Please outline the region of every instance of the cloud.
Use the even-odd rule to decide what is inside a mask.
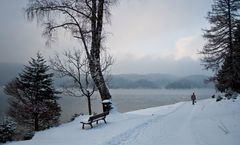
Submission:
[[[201,48],[201,38],[200,33],[201,29],[206,22],[204,17],[210,4],[210,0],[203,0],[199,1],[185,0],[174,1],[152,0],[147,1],[141,0],[121,0],[116,8],[113,9],[112,18],[112,25],[106,29],[113,34],[108,37],[107,45],[116,60],[127,59],[130,58],[124,56],[130,56],[135,59],[141,59],[147,56],[149,57],[158,58],[173,57],[176,61],[187,57],[196,60],[198,59],[197,50]],[[200,35],[192,35],[193,34],[198,34]]]
[[[106,34],[109,34],[105,44],[109,49],[115,60],[115,63],[112,70],[115,73],[132,73],[130,72],[149,73],[153,72],[160,73],[176,73],[201,72],[199,58],[196,51],[201,47],[202,41],[199,35],[191,35],[194,34],[199,34],[200,29],[203,28],[206,22],[204,18],[211,0],[178,0],[176,1],[152,0],[147,1],[143,0],[121,0],[117,6],[112,9],[112,25],[103,27],[107,30]],[[46,59],[54,53],[54,51],[61,51],[64,49],[70,49],[74,47],[78,48],[82,46],[78,43],[74,43],[72,39],[67,36],[65,38],[64,33],[59,33],[59,39],[58,43],[53,44],[51,49],[44,46],[45,39],[41,37],[43,27],[39,27],[34,23],[30,23],[24,18],[22,8],[26,6],[28,0],[21,1],[17,0],[10,1],[8,0],[3,0],[2,5],[0,5],[0,17],[2,18],[0,32],[0,62],[20,62],[24,63],[39,50],[41,51]],[[189,68],[193,68],[190,72]]]
[[[163,58],[159,57],[160,58],[156,58],[149,56],[143,57],[137,59],[131,55],[127,55],[124,59],[117,59],[112,67],[112,71],[114,74],[129,73],[138,73],[142,74],[147,73],[164,73],[176,75],[183,76],[194,74],[204,74],[209,75],[209,72],[203,70],[203,67],[199,64],[202,63],[198,60],[194,60],[189,57],[181,58],[183,59],[176,60],[172,57],[167,57]]]
[[[185,37],[182,37],[176,40],[174,49],[150,49],[155,47],[151,42],[148,46],[143,44],[146,42],[138,42],[141,44],[136,47],[131,47],[125,44],[128,49],[116,50],[113,53],[115,59],[115,63],[112,68],[112,72],[117,74],[122,73],[167,73],[177,75],[205,74],[208,75],[211,73],[204,70],[199,59],[201,57],[198,53],[202,48],[204,42],[200,32],[199,33]]]
[[[173,53],[175,59],[177,60],[181,59],[185,57],[189,57],[194,60],[196,60],[200,58],[199,50],[201,50],[203,46],[204,42],[203,41],[203,37],[202,39],[201,35],[193,35],[188,37],[180,38],[176,43],[176,47]]]

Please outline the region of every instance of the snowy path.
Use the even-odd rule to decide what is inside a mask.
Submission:
[[[146,115],[144,111],[143,112],[139,111],[135,112],[134,111],[129,114],[134,114],[138,115],[139,113],[143,115],[140,115],[143,121],[143,118],[146,120],[141,122],[143,123],[141,123],[130,129],[114,137],[109,141],[105,142],[104,145],[122,145],[130,143],[131,144],[136,144],[140,145],[137,142],[139,136],[141,132],[146,130],[147,128],[148,127],[155,122],[156,122],[162,118],[163,118],[171,114],[176,111],[177,111],[178,108],[180,108],[182,103],[178,103],[173,106],[165,106],[165,109],[163,106],[161,109],[162,112],[154,112],[154,111],[150,113],[151,115],[149,116],[149,111],[146,112]],[[135,143],[132,143],[133,142]]]
[[[231,102],[227,102],[230,104],[225,105],[211,101],[207,100],[203,100],[193,106],[190,102],[186,102],[181,104],[177,106],[171,111],[163,115],[155,114],[154,117],[130,130],[124,132],[120,135],[116,136],[106,143],[106,145],[157,145],[161,144],[166,145],[217,145],[223,145],[230,144],[235,145],[240,144],[240,136],[238,132],[239,126],[240,112],[237,110],[232,112],[233,115],[226,117],[227,115],[223,113],[227,109],[234,110],[234,106],[230,106]],[[236,104],[235,109],[240,108]],[[219,108],[220,109],[216,112],[215,108]],[[231,124],[227,123],[231,121]]]
[[[136,144],[147,145],[154,140],[156,145],[161,144],[167,145],[176,144],[192,145],[196,144],[191,130],[192,126],[191,122],[192,118],[192,114],[194,111],[194,106],[193,106],[188,102],[183,104],[177,108],[173,111],[165,115],[159,115],[155,117],[147,122],[143,123],[133,130],[129,131],[128,132],[127,138],[122,138],[124,137],[120,136],[113,138],[112,143],[111,141],[107,144],[112,145],[132,145]],[[153,134],[153,130],[159,130]],[[183,133],[186,138],[183,138]],[[118,140],[121,139],[123,140]]]

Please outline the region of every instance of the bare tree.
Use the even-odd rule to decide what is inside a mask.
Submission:
[[[33,20],[35,18],[40,22],[45,25],[45,30],[43,34],[51,41],[57,35],[56,30],[62,28],[67,31],[71,32],[72,36],[77,39],[81,43],[81,47],[84,51],[86,56],[91,76],[95,84],[99,91],[102,100],[109,99],[111,98],[111,96],[105,82],[105,80],[102,72],[100,54],[102,50],[103,29],[103,25],[109,22],[110,8],[117,0],[29,0],[26,10],[27,15],[29,20]]]
[[[59,77],[68,77],[72,79],[70,86],[63,86],[64,92],[71,96],[79,97],[84,96],[87,98],[89,115],[93,114],[92,113],[91,104],[91,97],[96,89],[95,88],[95,84],[90,75],[90,70],[88,64],[88,60],[81,50],[74,50],[73,52],[69,51],[65,51],[62,58],[58,55],[60,54],[56,54],[54,58],[50,59],[51,66],[54,71],[58,72]],[[102,68],[102,72],[107,72],[107,71],[109,67],[112,63],[112,57],[108,55],[105,56],[107,57],[101,57],[104,58],[102,65],[103,64]]]

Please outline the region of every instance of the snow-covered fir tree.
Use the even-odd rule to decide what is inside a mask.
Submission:
[[[8,111],[8,115],[14,119],[18,124],[28,128],[28,129],[36,131],[45,129],[58,124],[61,110],[59,105],[57,102],[58,97],[56,96],[56,92],[53,86],[53,82],[52,78],[54,73],[48,73],[49,67],[44,59],[39,52],[37,55],[37,59],[32,58],[28,65],[24,69],[22,73],[12,81],[7,84],[4,90],[6,94],[13,96],[10,101],[10,106]]]

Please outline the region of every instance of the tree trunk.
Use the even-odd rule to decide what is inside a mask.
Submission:
[[[104,5],[104,0],[98,0],[98,4],[96,1],[97,0],[92,0],[92,16],[91,21],[92,37],[92,41],[90,53],[91,57],[89,60],[89,65],[92,78],[99,91],[102,100],[110,99],[111,97],[111,96],[105,82],[105,80],[103,76],[101,68],[100,55],[101,44],[102,34],[103,17]]]
[[[232,62],[233,49],[233,45],[232,32],[232,26],[231,11],[231,7],[230,0],[228,0],[228,28],[229,38],[229,42],[230,56]]]
[[[39,125],[38,114],[35,113],[34,116],[34,131],[39,131]]]
[[[91,101],[90,96],[87,96],[88,105],[89,115],[93,114],[92,113],[91,105]]]
[[[235,68],[234,59],[233,53],[234,51],[233,41],[232,30],[233,32],[232,24],[232,20],[231,16],[232,14],[231,9],[231,5],[230,0],[227,1],[228,5],[227,3],[228,7],[228,23],[229,31],[228,29],[229,37],[229,45],[230,57],[229,55],[230,59],[230,72],[231,76],[230,81],[231,79],[230,83],[233,83],[234,81],[234,72],[236,72]],[[233,86],[233,84],[229,85],[232,86]],[[225,60],[226,62],[226,59]]]
[[[111,99],[111,95],[107,86],[106,85],[105,80],[102,73],[101,69],[100,62],[96,62],[94,63],[90,63],[90,69],[91,75],[95,84],[98,89],[102,100]]]

